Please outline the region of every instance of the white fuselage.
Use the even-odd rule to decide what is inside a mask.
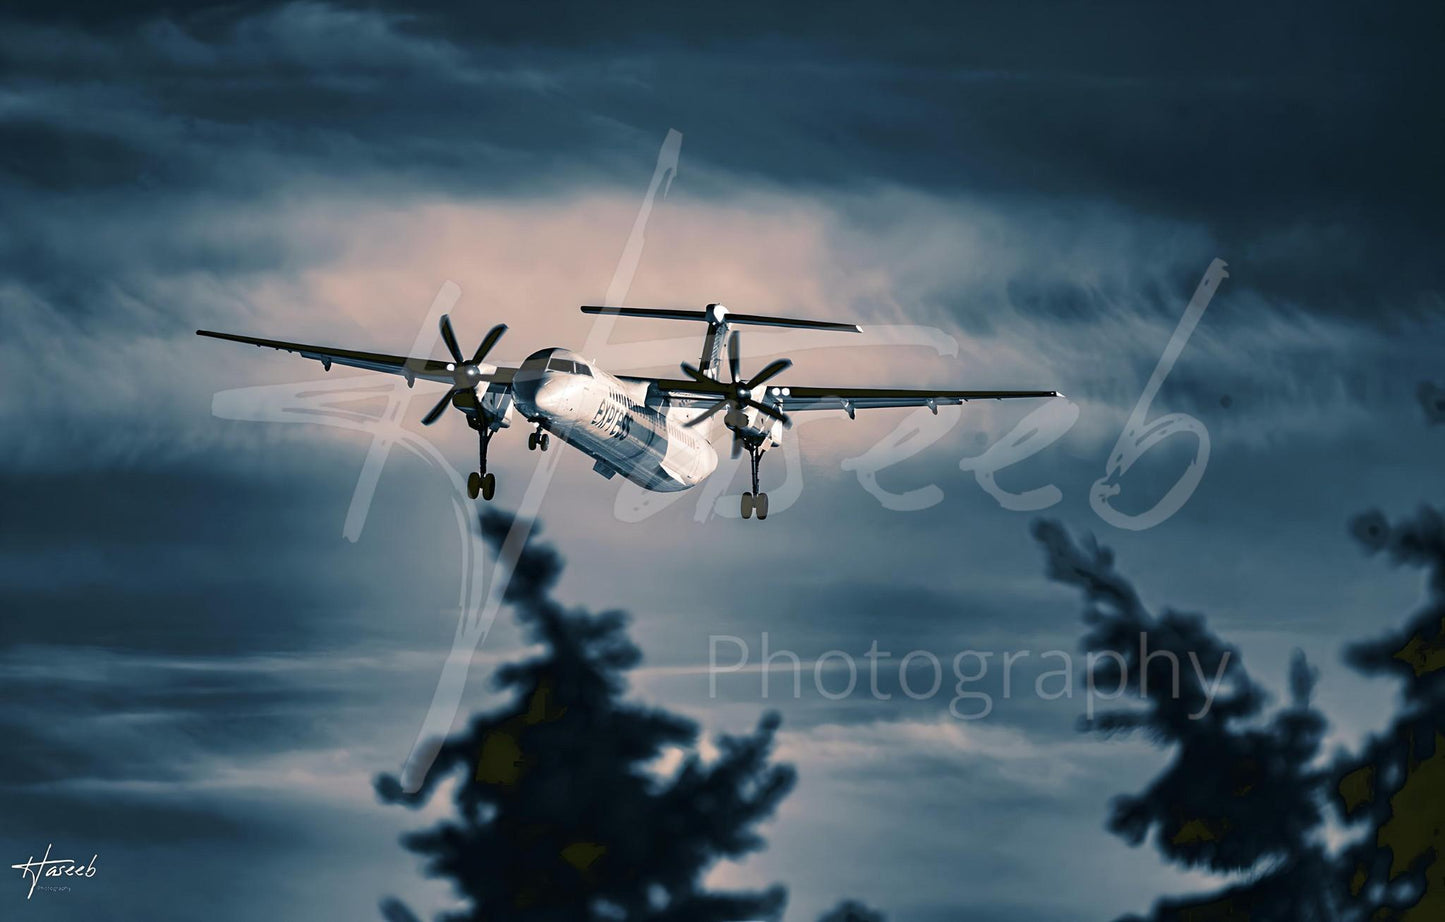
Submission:
[[[668,397],[653,392],[645,383],[621,381],[569,350],[554,348],[535,353],[518,369],[511,386],[517,411],[598,462],[597,469],[609,477],[613,471],[650,490],[668,492],[684,490],[701,482],[717,468],[718,456],[708,440],[708,425],[690,428],[683,425],[703,412],[698,409],[671,406]]]

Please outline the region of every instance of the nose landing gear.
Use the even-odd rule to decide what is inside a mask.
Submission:
[[[741,514],[744,519],[751,518],[755,512],[758,520],[766,520],[768,513],[768,494],[759,491],[759,465],[763,450],[760,446],[751,446],[747,447],[750,460],[752,491],[742,493],[741,504]]]
[[[550,444],[550,435],[543,430],[542,425],[538,423],[534,431],[528,436],[528,451],[536,450],[547,451]]]

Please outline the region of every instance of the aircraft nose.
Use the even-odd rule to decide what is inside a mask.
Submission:
[[[522,369],[516,374],[511,384],[515,403],[525,412],[535,407],[535,400],[541,384],[542,372],[528,369]]]
[[[534,416],[544,413],[557,413],[560,408],[559,402],[561,385],[555,376],[541,372],[527,374],[518,374],[514,379],[512,385],[514,400],[525,415]]]

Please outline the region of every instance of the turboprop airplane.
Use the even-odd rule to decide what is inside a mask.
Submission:
[[[858,409],[951,406],[979,399],[1047,398],[1060,395],[1052,390],[914,390],[885,388],[813,387],[767,384],[793,365],[789,358],[776,359],[745,380],[742,376],[739,326],[748,325],[862,333],[854,324],[732,313],[719,303],[699,310],[582,306],[583,313],[702,322],[707,324],[698,367],[682,363],[683,379],[612,375],[573,351],[558,347],[539,349],[517,367],[488,364],[485,360],[508,326],[494,325],[470,358],[464,357],[447,315],[440,319],[440,332],[451,358],[443,360],[354,351],[200,330],[198,335],[287,351],[321,362],[327,370],[334,364],[402,375],[411,387],[417,378],[450,384],[450,389],[420,421],[429,426],[451,406],[461,411],[480,439],[480,465],[468,478],[468,495],[490,501],[496,490],[495,476],[486,469],[491,437],[511,425],[515,410],[534,428],[528,439],[528,450],[548,450],[552,434],[594,459],[594,470],[609,479],[618,473],[646,489],[671,493],[696,486],[715,471],[719,458],[710,441],[724,429],[730,432],[732,457],[749,453],[752,489],[741,495],[742,518],[767,519],[769,499],[758,483],[761,455],[780,444],[792,412],[842,409],[853,419]],[[730,379],[719,377],[725,349]]]

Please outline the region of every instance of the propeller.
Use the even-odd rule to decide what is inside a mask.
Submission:
[[[742,407],[750,407],[790,427],[791,422],[788,416],[777,408],[753,398],[766,382],[792,366],[791,360],[784,358],[773,361],[747,381],[741,380],[740,334],[733,329],[728,340],[728,365],[731,382],[725,383],[705,375],[702,371],[686,363],[681,364],[682,371],[695,381],[713,388],[721,398],[700,415],[684,425],[690,427],[699,425],[725,408],[728,412],[724,422],[733,433],[732,455],[736,459],[742,446],[737,431],[745,424],[745,418],[740,418]]]
[[[465,360],[447,314],[440,318],[440,334],[453,360],[447,367],[453,374],[454,385],[422,419],[423,425],[430,425],[436,421],[457,394],[473,389],[480,381],[481,371],[479,366],[508,328],[505,324],[498,324],[488,332],[470,360]]]

